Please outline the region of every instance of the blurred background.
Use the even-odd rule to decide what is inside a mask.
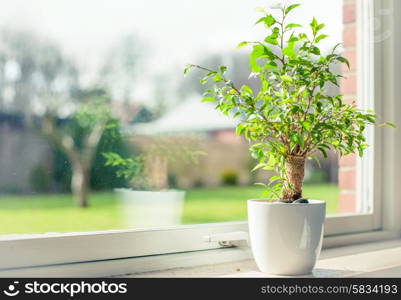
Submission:
[[[228,75],[238,85],[247,84],[256,89],[257,83],[249,79],[247,49],[236,50],[236,45],[243,40],[261,39],[265,34],[262,26],[253,26],[258,17],[255,7],[268,7],[276,2],[268,0],[234,1],[124,0],[37,0],[33,1],[1,0],[0,19],[0,234],[83,231],[242,220],[246,219],[246,199],[259,197],[263,189],[253,184],[266,181],[271,174],[265,171],[250,172],[257,163],[248,154],[248,143],[235,134],[235,122],[215,111],[212,103],[199,103],[203,88],[199,83],[201,73],[193,72],[184,79],[182,70],[187,63],[194,63],[214,68],[221,64],[228,65]],[[335,154],[331,153],[319,168],[315,162],[308,161],[304,192],[306,197],[327,200],[329,214],[355,211],[355,158],[339,161]],[[353,56],[351,63],[355,63],[355,3],[351,0],[305,0],[290,21],[308,25],[313,15],[327,26],[324,31],[331,36],[322,42],[322,49],[328,52],[335,44],[345,41],[343,50],[346,56]],[[116,189],[133,187],[133,181],[116,175],[117,167],[106,163],[105,153],[111,152],[125,158],[144,157],[142,168],[147,170],[147,190],[156,185],[159,191],[181,190],[187,192],[172,209],[177,211],[172,221],[158,222],[168,208],[163,206],[167,201],[151,206],[162,211],[150,218],[150,201],[134,205],[126,194],[122,195]],[[356,98],[356,83],[353,68],[341,88],[347,99]],[[141,216],[149,222],[130,221]],[[338,88],[331,85],[332,92],[339,92]],[[141,195],[146,199],[154,197]]]

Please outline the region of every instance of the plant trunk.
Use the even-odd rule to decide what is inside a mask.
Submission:
[[[89,179],[89,171],[86,167],[84,163],[80,162],[72,163],[72,172],[71,189],[76,202],[79,207],[88,207],[88,193],[89,187],[88,189]]]
[[[305,163],[306,159],[302,156],[288,156],[285,160],[285,166],[286,180],[284,183],[282,193],[279,201],[286,202],[292,202],[302,197],[302,186],[304,177]]]
[[[148,183],[150,188],[155,190],[159,190],[168,189],[168,163],[167,159],[161,156],[156,156],[154,157],[153,157],[147,161],[146,174],[148,179]]]

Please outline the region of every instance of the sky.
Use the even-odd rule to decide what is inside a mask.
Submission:
[[[172,81],[181,79],[183,66],[188,63],[197,63],[205,53],[220,53],[234,50],[237,44],[244,40],[253,40],[262,37],[264,32],[262,26],[253,26],[260,13],[256,12],[255,7],[268,7],[277,1],[271,0],[106,0],[0,0],[0,27],[7,27],[32,30],[59,42],[65,52],[72,57],[89,73],[96,69],[102,62],[105,54],[123,35],[135,34],[141,42],[143,54],[147,59],[135,89],[136,98],[142,101],[150,101],[153,96],[155,78],[162,74],[167,75]],[[313,16],[327,25],[325,31],[330,37],[322,43],[324,48],[342,41],[342,0],[304,0],[296,2],[304,4],[295,12],[291,21],[308,24]]]

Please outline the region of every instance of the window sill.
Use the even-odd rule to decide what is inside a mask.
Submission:
[[[4,269],[0,271],[0,277],[108,277],[112,276],[123,277],[266,277],[267,275],[258,271],[248,247],[242,248],[226,248],[178,253],[117,259],[99,260],[77,263],[60,264],[26,268]],[[393,277],[401,276],[401,240],[399,234],[382,232],[360,233],[364,238],[359,237],[359,244],[355,245],[340,246],[352,239],[354,243],[358,240],[356,235],[332,237],[325,238],[325,245],[312,277],[330,277],[369,276],[382,277],[389,276]],[[364,239],[368,240],[369,237],[371,242],[367,243]]]
[[[370,243],[366,244],[327,249],[323,250],[313,274],[304,277],[401,277],[401,240],[393,240],[393,241]],[[253,260],[248,259],[246,260],[187,268],[180,268],[156,272],[149,272],[129,275],[126,277],[270,277],[269,275],[259,272]]]

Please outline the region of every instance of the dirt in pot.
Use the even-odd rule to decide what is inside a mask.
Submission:
[[[309,203],[308,199],[304,198],[299,198],[301,199],[298,199],[292,202],[293,203]]]

